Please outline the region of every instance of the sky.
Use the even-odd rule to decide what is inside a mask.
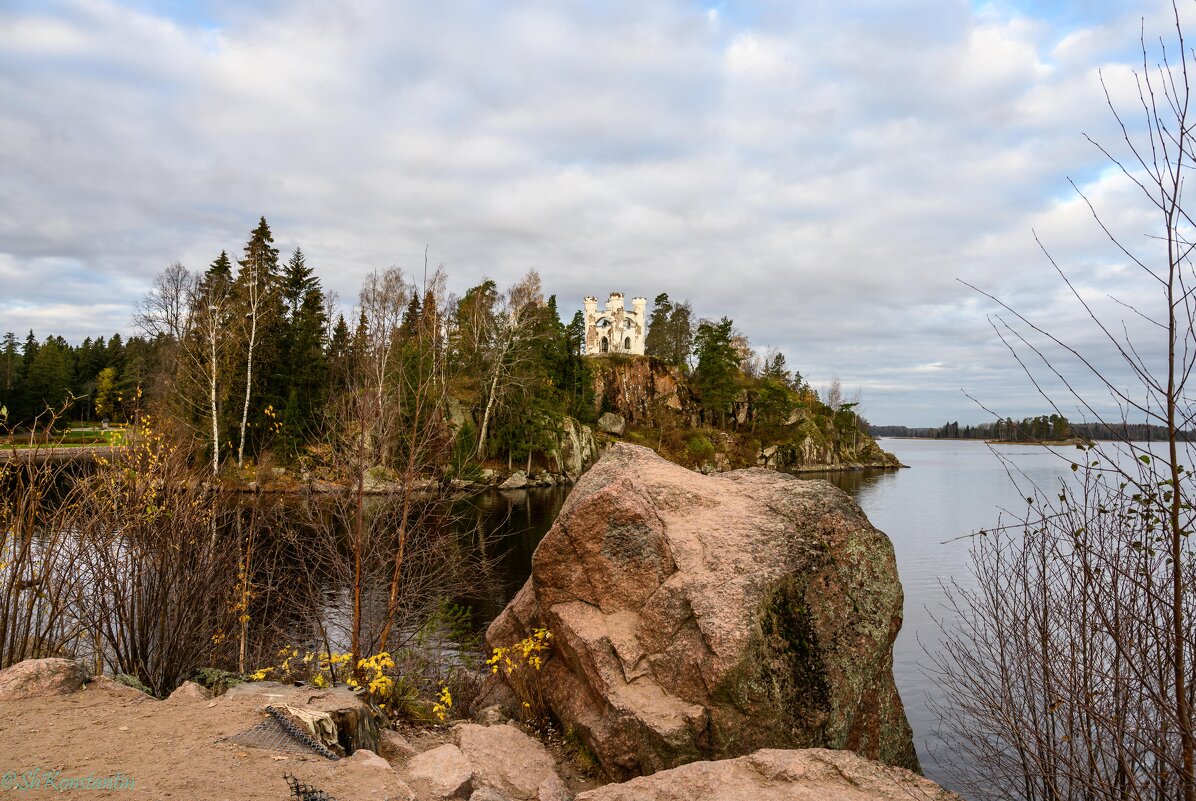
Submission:
[[[1050,261],[1118,331],[1122,322],[1150,360],[1160,338],[1128,308],[1157,309],[1159,293],[1106,238],[1087,204],[1144,261],[1158,260],[1158,216],[1086,135],[1123,157],[1126,150],[1105,93],[1139,134],[1140,31],[1151,41],[1174,32],[1170,5],[1156,0],[1065,2],[933,0],[777,3],[610,0],[603,2],[390,2],[386,0],[226,2],[0,0],[0,330],[82,338],[132,332],[131,312],[156,274],[175,260],[201,271],[224,249],[237,256],[261,214],[267,218],[285,258],[297,245],[349,311],[365,274],[394,265],[419,278],[427,258],[446,269],[457,294],[488,276],[507,286],[534,268],[568,319],[586,294],[689,298],[700,317],[730,317],[757,348],[775,347],[816,388],[838,377],[873,423],[921,426],[1050,412],[998,332],[1002,310],[981,289],[1080,348],[1118,382],[1130,382]],[[1075,401],[1059,398],[1060,411],[1081,420]],[[1062,365],[1082,392],[1091,382]]]

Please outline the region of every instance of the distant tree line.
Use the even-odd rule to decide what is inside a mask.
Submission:
[[[1047,441],[1067,439],[1072,437],[1093,440],[1114,440],[1149,441],[1166,439],[1166,427],[1141,423],[1074,423],[1059,415],[1053,414],[1015,420],[1008,418],[988,423],[960,426],[959,422],[949,422],[938,428],[883,425],[871,425],[868,432],[873,436],[890,437],[909,437],[943,439],[975,439],[1013,441]],[[1179,433],[1184,441],[1196,440],[1196,432],[1184,431]]]

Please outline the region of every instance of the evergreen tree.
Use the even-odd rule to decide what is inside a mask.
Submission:
[[[675,339],[671,329],[671,320],[673,313],[673,306],[669,299],[667,293],[660,293],[654,300],[654,306],[649,319],[647,332],[645,338],[645,351],[646,355],[657,357],[668,363],[673,363]]]
[[[295,455],[317,425],[316,411],[325,394],[327,371],[323,340],[327,325],[324,296],[319,280],[308,266],[300,249],[296,247],[282,278],[282,293],[286,318],[280,344],[281,354],[279,361],[281,373],[275,377],[274,384],[283,388],[285,403],[282,409],[281,447],[286,455]]]
[[[412,341],[418,337],[423,323],[423,314],[421,306],[420,294],[416,291],[412,291],[398,334],[400,341]]]
[[[0,349],[0,391],[4,398],[11,400],[16,387],[20,370],[21,357],[19,353],[16,337],[13,332],[6,332],[3,338],[2,349]]]
[[[724,316],[718,323],[703,321],[699,326],[695,341],[695,353],[697,357],[696,380],[704,409],[712,416],[718,414],[720,422],[725,424],[725,417],[737,393],[738,355],[732,341],[733,322]]]
[[[681,368],[687,368],[689,358],[694,347],[694,330],[692,305],[688,299],[680,303],[674,305],[670,317],[668,330],[671,338],[671,347],[666,361],[674,366]]]
[[[51,336],[35,349],[26,377],[26,398],[30,405],[30,419],[48,408],[58,408],[69,398],[73,376],[71,370],[69,349],[59,338]]]

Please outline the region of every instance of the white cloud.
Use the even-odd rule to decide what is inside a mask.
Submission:
[[[424,246],[449,267],[457,291],[487,274],[504,283],[535,266],[566,311],[584,295],[614,290],[692,298],[701,315],[731,315],[755,343],[780,345],[808,379],[864,387],[869,417],[879,422],[929,423],[973,414],[959,387],[972,386],[1017,413],[1038,408],[984,316],[994,308],[957,281],[966,279],[1089,338],[1034,241],[1033,229],[1094,297],[1127,289],[1128,276],[1065,181],[1070,175],[1136,244],[1153,221],[1080,133],[1116,143],[1097,69],[1118,104],[1132,103],[1138,15],[1165,26],[1155,0],[1099,10],[1083,21],[1041,17],[994,3],[977,12],[961,0],[814,6],[797,11],[778,6],[665,4],[447,3],[435,7],[364,0],[334,6],[281,0],[257,9],[237,4],[211,7],[211,20],[172,18],[94,0],[0,11],[0,192],[10,201],[0,212],[0,328],[80,338],[127,325],[129,307],[154,273],[175,259],[200,269],[223,248],[235,254],[260,213],[267,216],[284,251],[300,243],[328,286],[351,299],[365,272],[392,264],[421,270]]]

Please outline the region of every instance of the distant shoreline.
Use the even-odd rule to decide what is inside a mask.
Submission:
[[[1095,440],[1088,440],[1081,438],[1070,438],[1062,440],[1015,440],[974,438],[966,437],[934,437],[912,436],[884,435],[875,437],[878,440],[893,439],[935,441],[959,441],[978,442],[995,445],[1055,446],[1056,447],[1072,445],[1076,446],[1094,444]]]

